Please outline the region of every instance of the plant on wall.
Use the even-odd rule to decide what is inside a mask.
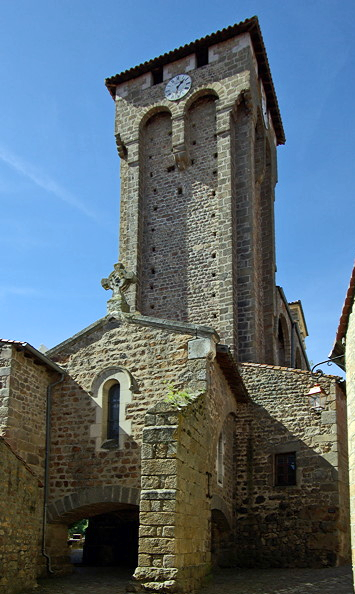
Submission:
[[[167,382],[163,382],[167,384],[168,392],[164,400],[167,403],[171,404],[179,410],[187,406],[192,402],[196,400],[202,393],[202,391],[193,392],[187,389],[183,390],[177,388],[172,384]]]

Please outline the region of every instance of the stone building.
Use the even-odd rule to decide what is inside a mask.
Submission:
[[[354,266],[341,315],[333,348],[329,356],[344,371],[346,371],[347,383],[347,408],[348,430],[349,458],[349,477],[350,499],[350,515],[351,537],[352,563],[354,569],[355,565],[355,426],[354,428],[355,420],[355,313],[354,309],[355,289],[355,266]],[[354,576],[354,585],[355,583],[355,574]]]
[[[7,392],[3,394],[2,429],[8,443],[44,482],[44,546],[38,550],[38,572],[43,568],[43,553],[51,571],[68,571],[67,526],[83,518],[89,518],[84,553],[86,563],[131,565],[134,571],[131,590],[194,592],[212,566],[322,566],[346,562],[349,550],[345,396],[335,377],[325,375],[321,380],[323,407],[310,405],[308,394],[314,383],[305,352],[307,329],[300,301],[288,303],[282,289],[275,285],[274,190],[277,178],[276,147],[286,141],[259,23],[254,17],[106,79],[106,85],[116,103],[116,141],[121,163],[120,257],[110,275],[101,282],[105,289],[112,290],[107,315],[43,355],[4,340],[3,346],[19,357],[30,353],[32,367],[41,372],[36,385],[21,384],[23,409],[11,416],[11,390],[15,390],[17,365],[10,369]],[[28,417],[25,403],[35,401],[38,417]],[[22,447],[22,430],[30,433],[33,447]],[[52,385],[44,398],[43,385]]]

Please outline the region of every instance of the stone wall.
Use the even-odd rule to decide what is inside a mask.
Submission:
[[[140,510],[139,562],[134,577],[151,591],[179,591],[188,592],[199,586],[202,578],[209,570],[210,552],[208,481],[207,472],[211,465],[208,435],[202,428],[206,426],[206,411],[202,396],[201,401],[189,406],[190,410],[183,414],[163,403],[150,410],[146,418],[146,427],[143,434],[142,487]]]
[[[50,477],[50,499],[54,501],[81,490],[104,485],[118,485],[140,488],[140,449],[146,411],[154,404],[165,397],[168,389],[166,384],[183,385],[192,379],[192,373],[186,368],[187,356],[187,341],[191,339],[191,335],[176,333],[166,330],[127,322],[111,321],[101,330],[84,335],[68,345],[57,349],[51,355],[71,375],[55,391],[53,398],[52,415],[52,440]],[[125,420],[131,421],[131,432],[125,435],[122,447],[111,449],[96,448],[96,438],[91,429],[96,423],[96,404],[93,388],[97,378],[107,369],[126,369],[131,374],[134,384],[131,393],[131,401],[125,406]]]
[[[236,491],[237,495],[236,540],[236,563],[254,566],[306,566],[329,565],[346,562],[348,558],[349,538],[347,516],[348,512],[346,440],[345,396],[338,386],[334,377],[324,376],[320,381],[326,393],[326,406],[322,412],[316,412],[310,408],[306,394],[314,383],[307,372],[265,366],[244,364],[239,368],[253,403],[239,404],[237,421]],[[275,454],[295,452],[297,468],[296,485],[276,486],[275,481]]]
[[[36,360],[34,356],[29,356],[25,350],[9,344],[1,344],[1,356],[3,363],[2,374],[5,374],[6,382],[2,381],[2,387],[0,391],[0,431],[6,438],[16,453],[20,455],[39,477],[43,480],[44,474],[46,414],[47,388],[49,384],[57,379],[58,375]]]
[[[11,449],[4,439],[0,437],[0,575],[0,594],[14,594],[26,588],[35,587],[38,570],[36,560],[41,549],[42,518],[43,510],[43,486],[27,464]]]
[[[227,413],[231,408],[235,410],[236,402],[215,364],[209,364],[203,357],[189,362],[193,365],[195,378],[200,378],[199,383],[194,382],[196,389],[202,389],[203,393],[194,401],[178,410],[170,404],[158,403],[146,414],[142,452],[142,485],[140,511],[139,563],[134,577],[151,591],[169,591],[190,592],[198,588],[211,567],[211,510],[216,507],[226,509],[229,517],[233,507],[234,484],[233,465],[233,449],[234,417]],[[216,461],[217,441],[222,431],[224,440],[223,456],[225,465],[223,474],[217,488]],[[223,388],[217,395],[216,386]],[[214,374],[220,377],[212,379]]]
[[[165,66],[163,81],[154,85],[151,72],[118,85],[116,92],[116,134],[122,147],[121,188],[120,258],[127,268],[137,274],[138,283],[130,288],[129,300],[132,310],[159,317],[213,325],[240,360],[265,361],[265,344],[276,340],[272,321],[275,314],[275,293],[274,280],[275,262],[273,212],[274,188],[276,181],[276,141],[271,119],[265,127],[262,117],[262,90],[254,51],[248,33],[209,47],[209,63],[198,68],[194,53]],[[192,90],[178,102],[168,101],[163,94],[168,78],[185,71],[192,77]],[[275,362],[268,353],[268,362]]]

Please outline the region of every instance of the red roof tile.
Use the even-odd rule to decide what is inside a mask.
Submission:
[[[258,64],[259,71],[264,87],[268,102],[268,105],[273,122],[278,144],[285,144],[285,136],[277,99],[272,78],[265,47],[259,23],[258,18],[255,16],[244,21],[230,26],[180,47],[106,79],[105,84],[113,98],[115,97],[115,87],[119,84],[125,82],[166,64],[175,61],[195,52],[199,49],[207,47],[221,42],[246,32],[250,34]]]

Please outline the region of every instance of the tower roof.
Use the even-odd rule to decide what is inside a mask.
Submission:
[[[196,51],[227,40],[243,33],[249,33],[252,41],[255,54],[258,63],[259,73],[262,80],[267,98],[268,106],[272,119],[277,139],[278,144],[285,144],[285,136],[274,85],[273,83],[265,47],[260,28],[258,18],[255,16],[251,18],[218,31],[180,47],[106,79],[105,84],[113,98],[115,97],[115,88],[117,85],[139,76],[173,61],[178,60]]]

